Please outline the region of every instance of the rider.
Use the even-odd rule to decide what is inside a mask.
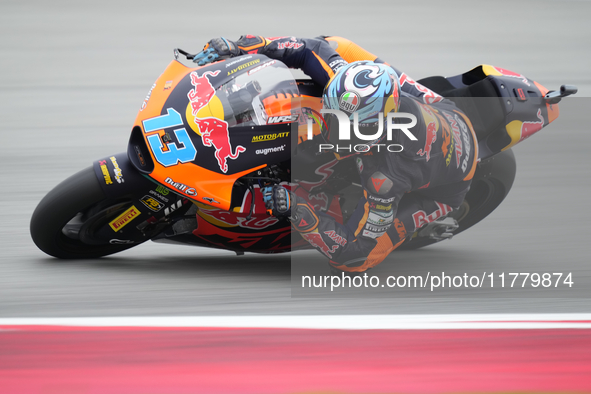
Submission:
[[[288,217],[294,228],[314,247],[329,258],[332,267],[347,272],[362,272],[378,264],[421,227],[449,215],[460,207],[470,186],[478,158],[476,139],[470,120],[453,104],[352,42],[342,38],[324,36],[312,39],[289,37],[264,38],[260,36],[246,35],[234,42],[221,37],[211,40],[193,60],[200,65],[235,56],[257,53],[283,61],[288,67],[301,69],[317,83],[325,87],[323,97],[323,108],[344,111],[352,123],[357,111],[359,126],[376,127],[387,118],[389,111],[415,115],[417,126],[410,128],[414,140],[401,133],[392,135],[393,140],[358,141],[369,147],[358,152],[352,151],[344,156],[335,152],[337,159],[354,158],[363,188],[363,196],[346,224],[341,224],[332,217],[317,211],[305,200],[282,186],[263,188],[264,199],[270,212],[277,217]],[[326,142],[333,142],[336,134],[334,117],[329,115],[327,125],[321,129]],[[385,148],[379,149],[380,142],[398,143],[404,149],[398,153],[389,153]],[[343,105],[343,96],[356,98],[344,100],[350,105]],[[383,118],[376,115],[380,112],[384,113]]]

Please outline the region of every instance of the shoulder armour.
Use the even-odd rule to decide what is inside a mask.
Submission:
[[[393,181],[386,177],[381,171],[375,171],[369,178],[366,185],[367,189],[371,194],[380,195],[385,195],[392,189],[393,185]]]

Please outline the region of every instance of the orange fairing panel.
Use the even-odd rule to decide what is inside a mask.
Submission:
[[[175,60],[173,60],[153,85],[150,91],[144,101],[136,119],[136,124],[141,124],[142,120],[154,117],[160,115],[163,106],[171,92],[172,92],[180,80],[181,80],[192,70]]]
[[[264,106],[267,117],[284,116],[292,116],[292,101],[298,99],[292,94],[281,93],[274,96],[270,96],[262,100],[262,103]]]
[[[194,166],[190,168],[180,166],[165,168],[156,165],[154,172],[150,175],[153,179],[195,201],[208,204],[219,208],[223,210],[230,210],[232,190],[237,179],[251,172],[257,168],[226,176],[201,168]]]
[[[292,108],[299,108],[301,112],[304,116],[300,119],[297,125],[298,127],[298,144],[308,139],[308,119],[311,119],[312,125],[313,136],[321,134],[320,125],[324,120],[320,112],[322,109],[322,102],[320,98],[308,96],[301,96],[292,100]]]
[[[548,123],[550,123],[554,121],[559,115],[559,108],[558,104],[550,104],[546,103],[547,110],[548,114]],[[538,88],[543,96],[547,94],[549,90],[542,85],[534,81],[534,83]]]
[[[548,92],[547,88],[535,81],[529,79],[522,74],[498,67],[489,65],[481,65],[482,71],[484,75],[505,78],[506,81],[516,81],[511,83],[514,87],[510,93],[515,95],[515,102],[513,105],[513,109],[507,116],[506,132],[511,141],[501,149],[505,151],[520,142],[536,133],[553,121],[559,116],[559,108],[557,104],[549,104],[544,102],[543,98]],[[532,99],[536,100],[528,107],[524,106],[532,101]]]
[[[249,148],[247,143],[254,138],[252,134],[256,132],[255,127],[241,127],[246,133],[242,136],[240,130],[231,130],[221,114],[221,118],[216,116],[216,107],[207,106],[209,102],[217,100],[215,86],[219,86],[231,78],[226,73],[224,62],[200,68],[188,68],[174,59],[152,87],[139,112],[135,124],[141,127],[144,139],[154,165],[154,170],[149,175],[152,179],[193,200],[211,205],[224,210],[230,210],[233,185],[237,179],[255,170],[266,166],[264,160],[273,158],[260,155],[255,157],[254,149]],[[248,156],[249,160],[238,160],[240,155]]]

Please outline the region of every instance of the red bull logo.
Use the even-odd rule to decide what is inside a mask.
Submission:
[[[414,81],[414,80],[404,73],[400,77],[400,84],[401,88],[404,84],[409,84],[418,90],[419,92],[423,93],[422,98],[424,103],[428,104],[432,104],[440,101],[444,98],[430,89]]]
[[[530,85],[526,77],[520,74],[516,73],[512,71],[497,67],[494,67],[494,69],[504,76],[512,77],[521,79],[523,83],[524,83],[528,86],[530,86]]]
[[[213,117],[201,118],[197,117],[198,111],[207,105],[215,95],[215,90],[207,76],[217,76],[221,70],[204,72],[200,77],[195,71],[190,74],[191,82],[194,87],[187,95],[190,101],[195,124],[198,126],[203,145],[209,147],[215,147],[215,157],[222,172],[226,173],[228,170],[227,158],[236,159],[240,153],[245,152],[246,148],[238,145],[233,152],[230,140],[228,126],[227,122]]]
[[[429,161],[432,149],[432,145],[437,139],[437,129],[438,129],[435,116],[431,110],[427,107],[421,104],[421,108],[423,113],[423,118],[425,119],[425,123],[427,123],[426,134],[426,138],[424,148],[419,150],[416,155],[425,156],[426,154],[426,161]]]
[[[193,115],[196,115],[199,110],[209,103],[212,98],[215,94],[215,90],[212,85],[207,76],[216,76],[220,73],[220,69],[216,71],[210,71],[204,72],[200,77],[195,71],[190,74],[191,82],[194,87],[193,90],[189,91],[187,95],[191,103]]]
[[[200,128],[203,145],[209,147],[213,146],[216,150],[215,155],[220,168],[225,174],[228,170],[227,159],[236,159],[239,155],[239,154],[247,150],[242,146],[238,145],[233,153],[229,137],[228,125],[227,122],[215,118],[212,117],[208,118],[195,118],[195,122]]]
[[[540,130],[544,127],[544,119],[541,113],[541,109],[538,109],[537,113],[537,117],[540,121],[523,122],[521,129],[521,133],[520,142],[529,137]]]
[[[427,127],[426,134],[426,140],[424,148],[419,150],[417,153],[418,155],[422,156],[426,155],[426,161],[429,161],[432,148],[432,144],[436,141],[437,137],[437,131],[436,126],[434,122],[430,122]]]
[[[315,210],[325,210],[328,208],[329,204],[329,200],[327,195],[323,192],[313,195],[304,196],[302,197],[307,198],[308,202],[313,206]]]
[[[436,202],[438,209],[431,214],[427,215],[425,211],[421,210],[415,212],[412,216],[415,226],[415,230],[444,216],[453,211],[453,208],[445,204],[440,203]]]

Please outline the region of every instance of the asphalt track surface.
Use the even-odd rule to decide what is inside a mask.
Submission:
[[[334,314],[591,312],[588,223],[591,216],[588,207],[591,135],[586,124],[591,93],[591,31],[588,27],[591,1],[541,1],[476,2],[462,1],[435,2],[340,2],[338,10],[311,0],[289,3],[235,2],[214,5],[192,1],[107,1],[84,4],[73,1],[3,1],[0,6],[0,128],[2,136],[0,210],[0,317],[57,317],[100,316]],[[172,58],[172,47],[196,52],[208,39],[222,35],[232,38],[248,33],[274,36],[287,34],[305,37],[327,34],[346,36],[418,79],[431,75],[456,75],[484,62],[522,73],[552,89],[566,83],[579,86],[578,98],[563,103],[560,119],[515,149],[519,168],[514,186],[506,201],[489,218],[459,237],[420,251],[395,254],[373,271],[391,275],[413,271],[414,267],[504,272],[572,272],[578,293],[564,287],[550,294],[541,287],[525,297],[509,298],[511,291],[493,298],[460,291],[453,297],[291,298],[290,256],[235,255],[228,252],[149,243],[108,258],[86,261],[59,261],[42,254],[31,241],[28,226],[31,214],[40,199],[64,178],[91,164],[94,159],[124,151],[137,111],[152,84]]]

